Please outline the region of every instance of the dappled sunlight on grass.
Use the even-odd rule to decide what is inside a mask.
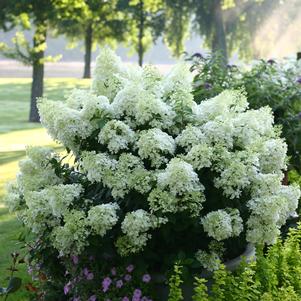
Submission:
[[[0,148],[0,152],[8,152],[21,150],[25,150],[26,146],[43,146],[52,144],[56,145],[47,133],[45,129],[41,128],[36,128],[38,129],[34,129],[15,131],[3,134],[0,134],[0,142],[1,140]],[[1,161],[1,156],[0,159]]]
[[[4,133],[16,130],[39,128],[42,126],[37,123],[30,123],[28,122],[30,99],[31,79],[25,78],[0,78],[0,104],[1,108],[0,117],[0,133]],[[62,100],[67,92],[74,88],[88,89],[91,81],[86,79],[62,78],[51,78],[45,79],[44,92],[45,90],[44,96],[54,100]],[[0,146],[2,143],[0,139]]]

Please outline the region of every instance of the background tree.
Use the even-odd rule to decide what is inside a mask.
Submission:
[[[93,45],[98,44],[109,44],[111,45],[118,41],[122,40],[124,30],[122,24],[122,13],[117,11],[116,6],[116,1],[96,0],[71,0],[70,3],[66,2],[61,5],[60,19],[57,25],[57,33],[66,35],[67,37],[72,43],[80,41],[84,41],[84,69],[83,78],[91,78],[91,58]],[[74,11],[70,11],[67,6],[70,5],[79,8]]]
[[[165,0],[164,19],[164,41],[167,46],[171,51],[174,56],[179,57],[185,51],[184,44],[186,40],[189,36],[190,23],[191,17],[192,4],[191,0]]]
[[[214,52],[220,52],[224,58],[224,62],[226,62],[230,54],[235,50],[239,53],[241,57],[250,57],[253,53],[254,48],[251,47],[258,29],[265,19],[272,13],[274,9],[280,5],[283,1],[279,0],[194,0],[193,11],[195,28],[205,39],[205,44]]]
[[[2,43],[0,49],[5,56],[18,60],[25,64],[32,66],[32,75],[31,98],[29,121],[34,122],[39,122],[39,116],[37,108],[37,98],[43,95],[44,62],[52,58],[48,57],[45,57],[47,30],[50,23],[57,19],[60,5],[67,1],[55,0],[5,0],[1,2],[0,10],[1,12],[1,19],[0,24],[4,30],[7,30],[20,25],[24,28],[28,28],[33,27],[34,31],[31,45],[22,34],[18,32],[13,40],[14,44],[14,47],[9,47]]]
[[[141,67],[143,64],[143,60],[145,52],[147,51],[152,44],[159,37],[162,32],[164,27],[163,22],[164,14],[164,9],[163,0],[119,0],[118,7],[120,11],[124,12],[126,31],[129,33],[126,37],[126,44],[132,48],[138,55],[138,62]]]

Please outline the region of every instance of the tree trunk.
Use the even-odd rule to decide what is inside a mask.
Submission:
[[[35,52],[33,58],[33,65],[31,93],[31,100],[29,120],[31,122],[40,122],[40,119],[37,107],[37,98],[42,97],[43,95],[43,90],[44,68],[44,64],[43,60],[44,56],[46,39],[47,29],[45,22],[41,22],[36,24],[36,28],[35,33],[33,39],[33,43]]]
[[[86,29],[85,38],[85,46],[84,65],[84,71],[83,78],[91,78],[91,58],[92,48],[93,34],[92,23],[89,23]]]
[[[221,7],[221,0],[212,0],[213,2],[213,27],[214,25],[213,31],[212,48],[212,52],[220,52],[224,59],[224,63],[226,64],[228,60],[227,49],[226,39],[225,32],[224,24],[223,15]]]
[[[144,5],[143,0],[140,0],[139,5],[139,25],[138,44],[138,60],[139,66],[142,66],[143,64],[144,49],[143,45],[144,29]]]

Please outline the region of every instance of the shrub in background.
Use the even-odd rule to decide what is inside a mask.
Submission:
[[[98,57],[91,91],[74,90],[65,101],[40,100],[39,107],[41,121],[53,138],[65,146],[69,160],[74,159],[74,164],[67,164],[65,160],[49,148],[27,148],[27,159],[20,161],[20,172],[15,183],[9,187],[8,203],[11,209],[35,235],[34,241],[30,243],[30,265],[33,270],[45,274],[46,280],[43,285],[45,300],[83,299],[96,300],[111,300],[117,291],[128,298],[138,298],[135,292],[146,298],[152,297],[133,284],[117,288],[119,280],[125,281],[123,271],[119,279],[106,280],[107,291],[101,285],[113,267],[123,268],[129,264],[135,262],[138,279],[143,283],[143,275],[165,274],[173,265],[174,261],[180,258],[189,264],[190,273],[198,272],[203,268],[214,270],[219,267],[219,262],[240,255],[248,242],[256,244],[274,244],[280,228],[298,205],[300,192],[297,186],[282,186],[283,171],[286,167],[286,144],[280,137],[280,131],[273,127],[273,117],[270,109],[248,110],[248,102],[245,94],[239,91],[228,90],[211,99],[197,104],[193,99],[192,89],[193,79],[188,65],[181,62],[165,78],[153,67],[148,66],[144,68],[125,66],[109,49],[104,49]]]
[[[282,129],[282,137],[285,138],[288,145],[288,154],[290,157],[290,165],[289,169],[296,169],[300,174],[301,170],[301,105],[301,61],[285,60],[282,62],[277,62],[273,60],[266,61],[262,60],[255,63],[249,70],[245,70],[234,65],[228,65],[227,68],[221,68],[222,57],[218,54],[206,58],[198,54],[191,58],[193,64],[192,69],[195,73],[194,84],[194,91],[195,101],[199,103],[206,99],[213,97],[217,95],[226,89],[237,89],[241,88],[246,91],[250,109],[257,109],[264,106],[271,106],[275,119],[275,124],[280,125]]]

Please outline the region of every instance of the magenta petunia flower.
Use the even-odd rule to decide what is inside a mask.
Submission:
[[[148,274],[144,274],[142,278],[142,281],[146,283],[149,283],[151,280],[151,276]]]
[[[64,287],[64,293],[66,296],[69,292],[71,288],[71,285],[70,280]]]
[[[94,274],[91,272],[87,274],[86,279],[89,280],[93,280],[94,278]]]
[[[111,274],[114,276],[116,276],[117,272],[116,273],[116,269],[114,266],[111,270]]]
[[[134,292],[134,296],[136,296],[140,298],[142,295],[142,291],[139,289],[135,289]]]
[[[97,299],[96,295],[94,295],[90,296],[91,297],[87,300],[90,301],[96,301]]]
[[[126,269],[130,274],[134,269],[134,265],[130,264],[132,265],[129,265]]]
[[[127,274],[124,276],[125,281],[127,282],[131,281],[132,277],[131,275]]]
[[[71,259],[74,265],[77,265],[79,261],[79,260],[78,256],[74,255],[73,256],[72,254]]]
[[[117,288],[121,288],[123,285],[123,281],[121,279],[116,282],[116,286]]]
[[[107,277],[105,278],[104,279],[102,283],[103,292],[107,292],[112,282],[111,278]]]

